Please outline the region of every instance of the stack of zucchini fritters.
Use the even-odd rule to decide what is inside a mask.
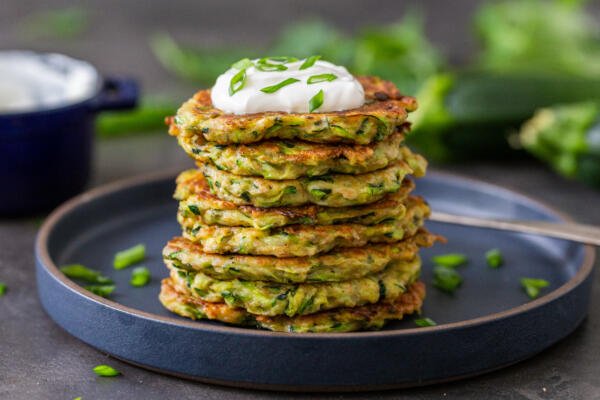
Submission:
[[[424,200],[409,194],[415,185],[405,175],[423,176],[427,162],[402,144],[409,127],[407,113],[416,109],[415,99],[400,94],[393,84],[376,78],[358,78],[365,91],[366,105],[349,111],[303,114],[272,112],[240,115],[226,114],[211,105],[209,90],[200,91],[180,108],[170,123],[170,130],[184,150],[197,161],[198,168],[183,172],[177,179],[176,199],[180,201],[178,219],[184,234],[168,242],[162,254],[171,276],[163,281],[160,299],[166,308],[185,317],[217,320],[228,323],[288,332],[338,332],[381,328],[385,322],[420,310],[425,293],[424,285],[418,280],[421,265],[418,248],[431,245],[437,238],[421,228],[430,210]]]

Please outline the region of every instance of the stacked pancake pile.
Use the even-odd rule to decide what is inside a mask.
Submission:
[[[430,211],[424,199],[409,194],[415,185],[406,175],[423,176],[427,162],[402,144],[408,130],[407,113],[416,109],[415,99],[400,94],[393,84],[376,78],[358,78],[365,91],[366,105],[356,109],[337,112],[294,114],[271,112],[238,115],[228,114],[213,107],[208,90],[198,92],[180,108],[170,123],[170,133],[176,136],[182,148],[197,161],[197,169],[185,171],[178,177],[175,197],[179,201],[178,220],[183,230],[182,237],[173,238],[164,249],[163,256],[171,276],[163,281],[160,299],[165,307],[182,316],[290,332],[337,332],[380,328],[386,322],[420,310],[425,293],[424,285],[418,281],[421,265],[418,253],[420,247],[431,245],[436,240],[422,226]]]

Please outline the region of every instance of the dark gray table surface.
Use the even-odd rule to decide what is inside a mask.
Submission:
[[[0,10],[0,48],[28,48],[60,51],[91,60],[104,72],[117,72],[137,75],[148,90],[188,94],[193,90],[170,78],[153,59],[146,44],[147,36],[153,31],[165,28],[181,37],[203,44],[230,42],[254,43],[267,41],[276,30],[299,15],[319,15],[330,19],[349,31],[357,29],[356,21],[375,23],[393,21],[406,6],[405,2],[381,1],[376,8],[367,0],[351,2],[333,1],[258,1],[242,8],[243,1],[169,2],[147,1],[119,2],[115,0],[81,2],[92,10],[94,20],[84,39],[66,41],[23,39],[19,33],[20,19],[32,10],[68,3],[25,0],[3,1]],[[249,391],[199,384],[165,376],[134,367],[110,358],[65,333],[45,315],[37,298],[34,275],[33,244],[39,221],[35,219],[6,220],[0,220],[0,280],[8,284],[8,292],[0,301],[0,399],[71,399],[81,395],[85,399],[180,399],[312,398],[318,396]],[[464,381],[424,388],[364,394],[324,394],[320,398],[378,398],[423,399],[451,398],[474,399],[600,399],[600,308],[591,306],[589,318],[570,337],[534,358],[506,369]],[[447,170],[513,188],[540,199],[583,222],[600,225],[600,192],[556,176],[535,162],[523,161],[503,164],[485,163],[442,167]],[[97,147],[93,185],[148,172],[189,167],[192,163],[165,133],[151,136],[124,138],[101,142]],[[430,18],[428,28],[433,38],[455,57],[462,57],[473,45],[472,40],[464,38],[469,29],[465,23],[476,1],[461,0],[453,2],[423,1]],[[90,369],[101,363],[112,364],[124,374],[113,379],[96,377]],[[600,301],[600,283],[597,275],[592,298],[593,305]]]

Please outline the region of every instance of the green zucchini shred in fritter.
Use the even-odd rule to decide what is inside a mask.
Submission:
[[[349,331],[381,329],[387,321],[402,319],[404,315],[420,312],[425,293],[425,285],[421,282],[416,282],[409,286],[406,292],[391,302],[380,302],[352,308],[339,308],[312,314],[292,317],[282,316],[260,316],[251,314],[241,308],[231,307],[224,303],[210,303],[184,294],[177,291],[170,279],[164,279],[160,295],[160,301],[169,310],[181,316],[193,319],[209,319],[242,326],[253,327],[283,332],[308,333],[351,332]]]
[[[335,248],[346,247],[359,247],[371,243],[386,243],[399,241],[406,237],[414,235],[423,224],[430,211],[428,206],[420,197],[408,197],[407,202],[407,212],[400,218],[390,218],[373,225],[345,224],[316,226],[304,225],[293,225],[280,228],[262,229],[247,227],[234,227],[214,225],[206,225],[192,221],[190,225],[182,225],[184,237],[200,244],[204,252],[225,254],[230,253],[240,254],[271,255],[279,257],[294,257],[311,256],[329,251]]]
[[[310,314],[339,307],[353,307],[385,300],[392,301],[401,295],[419,276],[421,262],[417,255],[412,261],[393,261],[383,271],[356,279],[338,282],[283,284],[263,281],[217,280],[202,273],[177,268],[172,264],[167,264],[171,269],[171,278],[179,291],[187,290],[190,295],[206,301],[218,303],[223,302],[230,306],[243,308],[252,314],[272,316],[279,315],[293,316]],[[381,290],[382,285],[386,290]]]
[[[395,243],[377,244],[356,248],[342,248],[331,252],[310,257],[293,257],[281,258],[270,256],[227,255],[204,253],[200,245],[181,237],[172,239],[163,250],[164,263],[172,263],[176,268],[200,272],[219,280],[262,280],[278,283],[333,282],[358,278],[383,270],[390,262],[398,260],[405,261],[413,259],[420,247],[429,247],[440,238],[421,229],[416,235]]]
[[[336,174],[318,177],[276,181],[259,178],[234,175],[218,169],[210,164],[201,164],[200,168],[205,177],[211,192],[221,199],[240,205],[252,205],[256,207],[268,207],[297,206],[307,204],[314,204],[332,207],[342,207],[372,203],[382,198],[385,194],[397,192],[402,186],[402,182],[406,175],[414,171],[406,161],[398,161],[384,169],[360,175],[348,175]],[[415,160],[414,163],[424,166],[424,161]]]

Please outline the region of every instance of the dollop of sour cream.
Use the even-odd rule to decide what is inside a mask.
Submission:
[[[278,70],[265,71],[258,59],[247,62],[242,88],[231,94],[232,79],[237,76],[235,88],[239,87],[244,68],[235,65],[217,78],[216,82],[211,91],[211,98],[213,106],[227,113],[240,114],[245,114],[272,111],[294,113],[325,112],[347,110],[362,106],[365,102],[363,86],[342,66],[338,66],[326,61],[318,60],[310,67],[301,69],[306,60],[302,60],[287,62],[277,62],[270,59],[265,60],[273,69],[272,65],[281,65]],[[287,80],[294,82],[272,90],[264,90],[282,83]]]

